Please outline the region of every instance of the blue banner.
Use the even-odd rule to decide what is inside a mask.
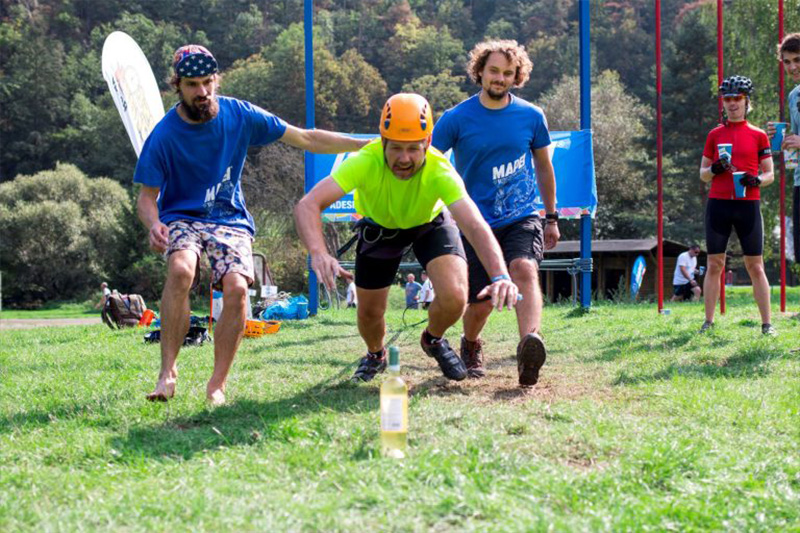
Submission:
[[[566,218],[577,218],[584,214],[596,215],[597,200],[591,130],[564,132],[550,132],[552,143],[549,148],[556,176],[557,204],[560,216]],[[339,221],[350,222],[360,218],[355,212],[353,193],[343,197],[324,211],[323,219],[327,221]],[[314,161],[314,185],[329,175],[333,170],[351,154],[312,154]],[[372,138],[376,135],[354,134],[359,138]],[[543,212],[544,206],[537,201],[537,208]]]
[[[635,299],[640,289],[646,270],[646,258],[640,254],[636,259],[633,266],[631,276],[631,297]]]

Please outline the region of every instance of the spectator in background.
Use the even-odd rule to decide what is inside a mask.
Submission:
[[[776,329],[771,325],[770,286],[764,269],[763,252],[763,223],[760,205],[761,188],[774,182],[773,165],[769,140],[765,132],[748,123],[746,117],[751,108],[750,97],[753,91],[752,81],[746,77],[734,75],[724,80],[718,89],[724,112],[724,122],[708,134],[700,166],[700,180],[711,185],[706,205],[705,218],[708,273],[704,280],[705,320],[699,332],[705,332],[714,326],[714,314],[720,291],[719,279],[725,267],[727,246],[730,235],[735,230],[743,252],[745,266],[752,283],[754,298],[757,304],[762,324],[761,330],[763,335],[777,335]],[[744,188],[744,195],[737,197],[733,172],[743,172],[736,182]],[[735,146],[731,153],[719,149],[726,146]]]
[[[432,283],[428,277],[426,272],[422,270],[421,276],[422,282],[422,288],[419,295],[419,300],[422,304],[422,309],[428,309],[433,301],[435,296],[435,295]]]
[[[690,298],[694,301],[699,301],[702,291],[701,287],[694,277],[702,272],[697,268],[697,257],[700,252],[700,246],[697,244],[692,244],[689,249],[678,256],[674,272],[673,281],[674,293],[670,301],[682,301]]]
[[[420,299],[419,294],[422,289],[422,285],[415,281],[415,276],[411,273],[407,275],[407,282],[405,286],[405,292],[406,308],[418,309],[418,304]]]
[[[346,296],[346,300],[347,308],[357,308],[358,301],[355,283],[354,281],[351,281],[347,288]]]
[[[111,294],[111,290],[108,288],[108,284],[106,282],[102,282],[100,286],[101,290],[101,299],[95,307],[97,309],[103,309],[107,300],[108,296]]]
[[[790,121],[789,127],[784,133],[784,138],[781,149],[786,150],[800,150],[800,33],[793,33],[786,36],[778,46],[778,58],[781,62],[787,75],[796,85],[789,94],[787,98]],[[800,164],[793,171],[793,197],[792,228],[795,263],[800,262]],[[771,140],[775,134],[776,130],[773,122],[769,122],[767,126],[767,133]]]

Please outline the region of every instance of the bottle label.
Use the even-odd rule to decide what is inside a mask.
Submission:
[[[387,432],[407,432],[408,423],[407,408],[407,396],[403,395],[386,395],[381,397],[381,430]]]

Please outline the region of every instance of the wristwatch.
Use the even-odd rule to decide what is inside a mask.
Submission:
[[[546,223],[549,224],[557,223],[559,219],[559,215],[557,211],[553,213],[548,213],[545,215]]]

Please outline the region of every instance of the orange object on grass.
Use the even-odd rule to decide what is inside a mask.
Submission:
[[[251,320],[247,319],[244,336],[250,338],[260,337],[266,334],[273,334],[278,332],[280,328],[281,322],[276,321]]]
[[[154,312],[150,309],[146,309],[143,313],[139,321],[138,326],[149,326],[152,322],[154,318]]]

